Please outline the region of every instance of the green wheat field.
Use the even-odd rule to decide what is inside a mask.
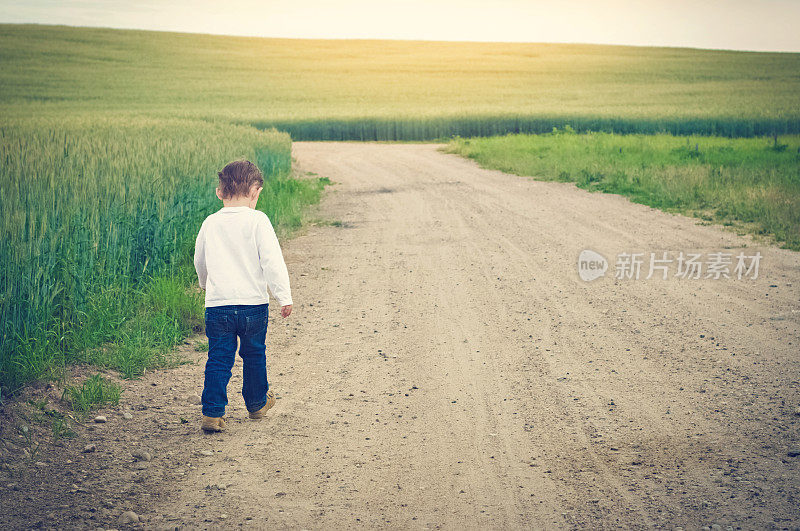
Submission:
[[[202,323],[202,302],[191,265],[194,238],[201,220],[219,206],[213,194],[216,173],[227,161],[244,156],[257,163],[268,178],[259,204],[284,234],[302,223],[304,208],[320,199],[326,180],[291,175],[291,140],[450,141],[449,149],[492,167],[539,178],[574,181],[587,188],[622,194],[653,206],[703,216],[724,224],[741,224],[790,248],[800,249],[800,54],[743,52],[630,46],[240,38],[204,35],[32,25],[0,25],[0,313],[0,392],[5,396],[33,379],[58,378],[66,364],[82,362],[113,368],[126,377],[137,377],[147,368],[176,363],[169,351]]]

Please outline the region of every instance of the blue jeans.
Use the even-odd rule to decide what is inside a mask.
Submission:
[[[243,361],[243,382],[242,393],[248,412],[256,411],[265,405],[268,386],[266,368],[265,344],[268,315],[268,304],[260,305],[233,305],[213,307],[207,307],[205,311],[205,327],[209,345],[203,393],[201,398],[203,415],[211,417],[224,417],[227,400],[227,386],[229,382],[237,348],[237,335],[239,339],[239,353]]]

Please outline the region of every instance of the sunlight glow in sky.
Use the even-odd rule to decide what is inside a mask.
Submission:
[[[800,52],[800,0],[413,0],[226,0],[142,0],[135,2],[116,0],[0,0],[0,22],[26,22],[269,37],[413,39],[433,40],[596,43]]]

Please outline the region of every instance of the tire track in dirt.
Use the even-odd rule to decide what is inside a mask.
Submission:
[[[532,252],[525,251],[510,238],[499,232],[493,224],[476,223],[469,227],[464,215],[461,219],[461,225],[467,229],[461,232],[471,235],[483,232],[487,242],[494,240],[504,252],[488,255],[490,262],[482,264],[485,281],[493,281],[492,271],[504,268],[505,276],[517,280],[526,278],[532,272],[528,264]],[[637,500],[629,496],[605,465],[592,450],[585,432],[576,426],[570,426],[568,436],[562,437],[558,445],[563,448],[571,444],[570,451],[576,454],[585,454],[591,462],[590,467],[597,472],[606,489],[611,491],[605,496],[610,499],[621,499],[625,508],[635,507],[640,522],[649,522],[647,515]],[[552,388],[548,397],[545,392],[534,398],[539,407],[551,412],[557,409],[563,409],[565,418],[575,418],[575,412],[569,408],[570,401],[556,383]],[[508,314],[506,307],[511,301],[498,290],[494,292],[493,304],[490,308],[503,314],[498,316],[500,322],[513,322],[513,317]],[[476,208],[469,217],[476,220],[482,220],[504,210],[496,206],[492,208]],[[465,239],[475,255],[479,255],[482,249],[474,237]],[[548,363],[538,371],[552,378],[553,367]],[[545,329],[539,333],[546,342],[552,341],[549,332]],[[448,202],[468,204],[464,197],[454,197]],[[560,491],[560,496],[565,499],[578,497],[579,493],[572,492],[568,495]],[[501,396],[515,397],[516,393],[506,391]],[[525,429],[518,426],[516,432],[523,433]],[[524,446],[529,446],[532,441],[528,440]],[[542,433],[542,437],[547,437],[547,433]],[[521,300],[516,304],[525,304]],[[505,220],[508,216],[500,216]]]

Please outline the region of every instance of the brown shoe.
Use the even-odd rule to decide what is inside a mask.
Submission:
[[[256,411],[248,413],[251,419],[259,419],[263,418],[265,414],[270,408],[274,406],[276,399],[273,391],[268,389],[267,396],[267,400],[265,405],[260,409]]]
[[[201,429],[206,432],[219,432],[223,431],[226,427],[226,423],[224,417],[209,417],[204,415],[202,419]]]

